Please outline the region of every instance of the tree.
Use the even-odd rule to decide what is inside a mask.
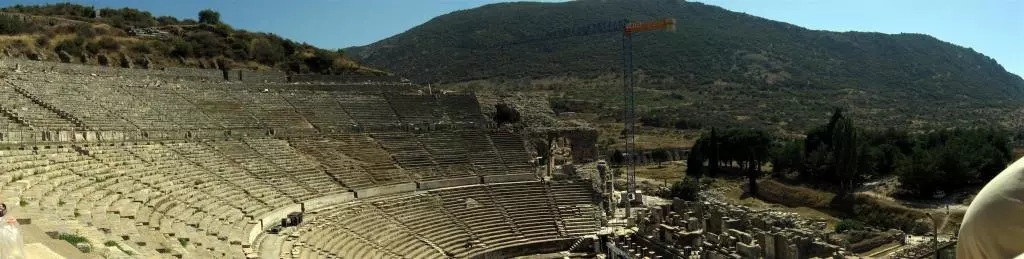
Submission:
[[[773,171],[779,173],[787,173],[796,170],[800,170],[803,163],[803,143],[800,141],[787,141],[773,151],[772,160]]]
[[[612,155],[610,159],[611,164],[618,165],[622,165],[620,164],[624,163],[625,159],[623,155],[623,151],[616,149]]]
[[[943,172],[937,168],[932,154],[924,150],[915,148],[911,156],[900,160],[896,171],[899,176],[900,188],[916,196],[923,198],[928,198],[939,189],[940,181],[944,176]]]
[[[201,11],[200,11],[198,15],[199,23],[204,24],[216,25],[221,23],[220,18],[220,14],[217,12],[210,9],[206,9]]]
[[[692,176],[696,178],[700,178],[704,173],[704,164],[705,158],[702,153],[702,148],[704,145],[702,140],[698,138],[698,141],[694,144],[689,153],[687,159],[687,168],[686,175]]]
[[[250,42],[249,48],[248,52],[251,58],[262,64],[268,65],[272,65],[284,59],[287,54],[285,48],[278,44],[276,44],[265,38],[256,38]]]
[[[684,178],[683,180],[678,182],[674,183],[671,189],[671,198],[677,198],[688,201],[696,201],[698,196],[699,190],[699,182],[692,178]]]
[[[840,117],[837,122],[833,126],[832,144],[835,160],[835,172],[833,176],[839,183],[841,192],[852,190],[855,180],[858,176],[857,153],[857,142],[856,144],[857,135],[854,127],[850,119]]]
[[[663,149],[659,149],[652,152],[651,155],[652,159],[660,164],[670,159],[670,155],[668,151]]]
[[[499,127],[504,124],[509,123],[516,123],[520,121],[520,115],[518,111],[510,105],[503,103],[495,104],[496,111],[493,119],[497,123]]]
[[[311,56],[304,59],[304,62],[311,72],[316,73],[328,74],[332,72],[331,69],[333,64],[334,58],[330,52],[321,50],[317,50],[315,54]]]
[[[705,143],[707,152],[709,169],[708,171],[708,175],[714,177],[719,173],[720,152],[719,154],[719,141],[716,132],[716,128],[712,128],[709,139]]]

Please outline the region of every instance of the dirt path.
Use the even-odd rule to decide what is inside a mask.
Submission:
[[[888,178],[876,181],[866,183],[861,187],[856,190],[857,194],[867,195],[876,199],[890,201],[912,209],[916,209],[942,217],[938,228],[938,232],[943,233],[956,231],[948,228],[954,225],[958,225],[961,217],[966,213],[968,206],[959,202],[966,195],[971,195],[970,191],[964,191],[948,195],[943,199],[927,201],[915,200],[905,200],[893,198],[886,193],[891,193],[897,182],[896,177],[888,177]]]

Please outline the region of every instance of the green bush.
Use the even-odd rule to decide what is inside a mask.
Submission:
[[[227,44],[222,40],[224,39],[211,32],[205,31],[197,31],[199,32],[192,33],[185,37],[187,42],[192,45],[191,48],[194,56],[201,57],[214,57],[222,55],[227,51]]]
[[[156,18],[157,22],[161,25],[171,25],[178,24],[180,23],[177,18],[170,16],[161,16]]]
[[[66,233],[63,233],[59,234],[59,239],[66,241],[71,244],[74,245],[80,243],[88,243],[88,242],[87,238],[74,234]]]
[[[859,230],[865,227],[865,223],[852,219],[844,219],[838,223],[835,228],[835,232],[839,233],[843,233],[852,230]]]
[[[114,241],[105,241],[104,244],[105,246],[110,247],[117,246],[117,243]]]
[[[210,9],[207,9],[200,11],[198,15],[199,21],[200,23],[207,24],[219,24],[221,23],[220,18],[220,14],[217,12]]]
[[[177,40],[172,43],[171,50],[170,54],[175,57],[190,57],[194,55],[192,45],[184,41],[180,40]]]
[[[673,198],[677,198],[689,201],[696,201],[698,196],[699,189],[699,185],[698,181],[693,178],[688,177],[672,185],[670,197]]]
[[[113,26],[118,28],[125,29],[133,27],[149,27],[156,26],[158,23],[151,13],[135,9],[128,8],[114,9],[106,8],[100,10],[102,19]]]
[[[85,40],[79,37],[75,37],[77,38],[63,40],[59,42],[55,47],[55,51],[63,51],[69,54],[74,55],[82,55],[84,50],[83,47]]]

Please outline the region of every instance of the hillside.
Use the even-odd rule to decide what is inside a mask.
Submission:
[[[635,21],[677,18],[677,33],[647,33],[634,37],[635,72],[642,78],[638,85],[638,103],[646,125],[687,129],[711,126],[753,126],[800,132],[820,123],[832,106],[846,107],[854,117],[872,127],[895,127],[919,129],[1001,122],[1024,99],[1024,79],[1005,71],[996,61],[975,51],[920,34],[896,34],[817,31],[703,4],[671,0],[609,0],[560,3],[525,2],[493,4],[443,15],[400,34],[366,46],[350,48],[345,51],[367,65],[388,70],[420,82],[456,83],[456,88],[505,91],[546,91],[557,110],[596,114],[611,122],[618,115],[621,100],[617,73],[621,73],[621,37],[614,33],[577,37],[515,45],[502,48],[487,47],[569,27],[628,18]]]
[[[199,13],[198,20],[188,19],[182,20],[167,16],[156,17],[146,11],[128,8],[116,9],[97,9],[80,5],[63,3],[54,5],[28,6],[17,5],[0,8],[0,46],[5,56],[96,65],[151,68],[168,67],[229,68],[263,70],[277,70],[298,73],[336,74],[345,73],[372,74],[386,74],[381,71],[358,64],[347,57],[339,50],[326,50],[304,43],[296,42],[273,34],[253,32],[236,29],[220,21],[219,13],[211,10],[205,10]]]

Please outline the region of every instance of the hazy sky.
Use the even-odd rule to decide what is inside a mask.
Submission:
[[[1024,0],[861,0],[857,1],[835,0],[697,0],[734,11],[743,12],[812,29],[840,31],[874,31],[888,33],[911,32],[929,34],[941,40],[972,48],[995,59],[1009,71],[1024,76]],[[272,32],[294,40],[306,42],[324,48],[339,48],[367,44],[403,32],[436,16],[454,11],[502,1],[492,0],[295,0],[289,1],[249,0],[72,0],[72,2],[101,7],[132,7],[146,10],[156,15],[169,15],[181,18],[195,18],[199,10],[209,8],[219,11],[223,21],[235,27],[255,31]],[[35,4],[60,1],[36,0],[3,0],[1,4]]]

